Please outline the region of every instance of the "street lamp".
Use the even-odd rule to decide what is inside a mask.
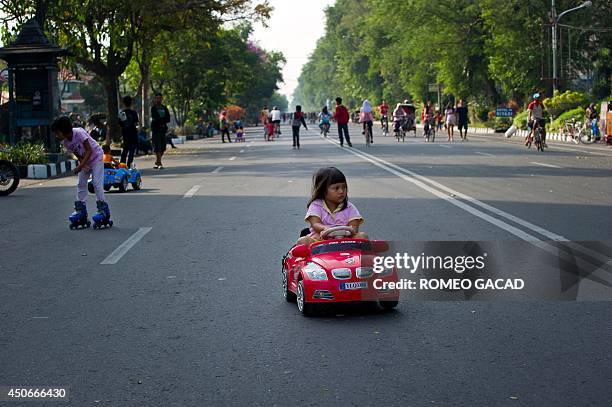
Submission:
[[[552,28],[552,42],[553,64],[553,91],[557,89],[557,26],[560,19],[565,15],[571,12],[584,8],[592,6],[592,1],[586,1],[581,5],[563,12],[557,16],[556,11],[555,4],[555,0],[551,0],[552,2],[551,16]]]

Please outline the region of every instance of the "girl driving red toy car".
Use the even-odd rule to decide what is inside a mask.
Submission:
[[[352,237],[368,239],[367,233],[359,232],[359,227],[364,221],[358,210],[352,203],[348,201],[348,191],[347,182],[345,176],[341,171],[334,167],[328,167],[317,170],[313,176],[312,196],[307,206],[308,208],[305,221],[310,224],[310,233],[306,236],[302,236],[296,243],[309,245],[310,244],[322,240],[322,234],[325,239],[325,231],[336,226],[348,226],[352,228]]]

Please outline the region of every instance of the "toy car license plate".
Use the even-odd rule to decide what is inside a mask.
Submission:
[[[340,290],[356,290],[363,289],[367,288],[368,284],[367,282],[348,282],[346,283],[341,283],[339,287]]]

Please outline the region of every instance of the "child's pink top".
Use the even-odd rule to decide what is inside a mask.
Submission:
[[[91,168],[96,162],[102,161],[103,155],[103,151],[100,145],[82,128],[72,128],[72,140],[64,139],[63,144],[66,150],[75,154],[80,161],[84,157],[85,153],[84,141],[87,140],[92,150],[92,153],[89,160],[85,165]]]
[[[328,227],[339,226],[347,226],[351,220],[359,220],[361,224],[365,221],[357,209],[352,203],[348,202],[346,208],[339,210],[340,206],[333,212],[328,208],[324,200],[319,199],[312,202],[308,208],[305,218],[306,223],[310,217],[315,216],[320,218],[322,224]],[[311,233],[315,231],[310,227]]]

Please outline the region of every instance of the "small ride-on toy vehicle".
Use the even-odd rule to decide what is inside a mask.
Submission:
[[[282,283],[283,295],[288,302],[296,302],[299,311],[306,316],[314,314],[318,305],[335,303],[375,302],[384,309],[393,309],[399,304],[399,289],[375,289],[382,286],[381,282],[397,282],[397,273],[395,269],[386,269],[381,273],[375,273],[372,266],[374,257],[388,249],[388,244],[383,241],[371,241],[366,239],[349,237],[353,229],[344,225],[327,229],[322,235],[322,241],[307,245],[295,245],[282,260]]]
[[[140,190],[142,181],[140,171],[135,168],[129,168],[123,163],[116,167],[107,163],[104,169],[104,190],[108,192],[113,187],[117,187],[120,192],[126,192],[129,184],[131,184],[134,190]],[[88,181],[88,191],[91,193],[95,193],[95,189],[91,179]]]

